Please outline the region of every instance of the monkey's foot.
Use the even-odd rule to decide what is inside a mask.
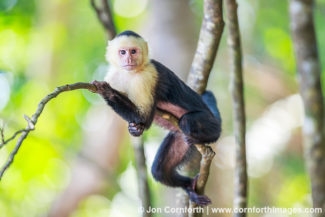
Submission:
[[[195,190],[197,182],[199,175],[198,173],[193,179],[191,185],[187,190],[187,191],[189,195],[190,200],[194,202],[199,205],[204,206],[205,206],[211,203],[211,201],[207,196],[203,195],[201,195],[197,194]]]
[[[202,206],[206,206],[210,204],[211,204],[211,200],[206,196],[204,195],[200,195],[193,191],[189,191],[189,197],[191,201],[197,204]]]
[[[103,81],[96,81],[96,80],[91,83],[95,86],[96,86],[97,90],[98,91],[94,91],[97,93],[104,96],[110,93],[111,93],[111,89],[112,89],[110,85],[107,82]]]
[[[128,128],[130,134],[137,137],[141,135],[142,135],[142,134],[144,130],[144,125],[140,123],[138,124],[130,122]]]

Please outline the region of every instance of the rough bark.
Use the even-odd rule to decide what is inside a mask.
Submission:
[[[222,9],[222,0],[204,0],[204,16],[200,32],[199,39],[195,55],[192,64],[190,72],[187,80],[187,84],[194,90],[200,94],[204,92],[207,86],[208,79],[216,57],[217,52],[223,31],[224,25]],[[208,178],[210,167],[211,162],[215,154],[211,148],[202,144],[198,144],[197,147],[202,156],[200,167],[200,171],[196,187],[196,191],[202,194],[204,193],[205,186]],[[190,217],[198,217],[203,215],[202,211],[197,213],[190,213]],[[197,207],[197,204],[191,202],[189,207],[193,208]]]
[[[242,53],[241,46],[240,33],[238,21],[237,10],[238,6],[236,0],[226,0],[227,21],[228,33],[228,40],[227,40],[231,55],[231,76],[230,83],[233,105],[233,119],[234,131],[236,143],[236,165],[234,175],[234,198],[233,207],[237,209],[241,208],[245,208],[247,205],[247,190],[248,182],[247,178],[246,155],[246,145],[245,141],[246,127],[245,108],[244,97],[243,72],[242,65]],[[247,216],[245,212],[240,213],[234,213],[234,216],[241,217]]]
[[[145,154],[144,152],[144,148],[143,137],[141,136],[139,137],[132,137],[132,142],[135,153],[136,169],[138,181],[138,194],[142,201],[142,206],[146,211],[151,206],[152,206],[150,190],[149,188],[148,181],[147,167]],[[142,212],[142,217],[151,217],[153,213],[149,212]]]
[[[324,125],[324,105],[321,82],[321,68],[319,60],[318,50],[313,19],[313,11],[314,1],[310,0],[290,0],[290,15],[291,21],[290,26],[293,39],[300,89],[300,93],[302,97],[305,111],[305,116],[303,128],[304,138],[304,149],[305,159],[311,182],[312,196],[313,206],[325,210],[325,148]],[[320,214],[316,214],[313,216],[324,216],[325,212]]]
[[[204,16],[201,28],[200,33],[199,39],[196,51],[187,81],[188,85],[193,89],[200,94],[202,94],[206,88],[208,80],[217,52],[223,31],[224,25],[222,9],[222,0],[204,0]]]

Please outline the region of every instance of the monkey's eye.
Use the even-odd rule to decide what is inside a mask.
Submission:
[[[126,51],[125,50],[121,50],[119,51],[121,55],[125,55],[126,53]]]
[[[131,52],[131,54],[134,54],[138,51],[136,49],[132,49]]]

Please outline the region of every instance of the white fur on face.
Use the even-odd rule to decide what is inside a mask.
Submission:
[[[125,49],[126,48],[132,48],[137,47],[141,51],[139,56],[141,63],[139,66],[145,65],[149,63],[148,50],[147,42],[142,39],[143,38],[138,38],[130,36],[120,36],[110,41],[109,42],[107,47],[106,58],[109,63],[116,66],[121,66],[120,61],[118,53],[121,48]]]

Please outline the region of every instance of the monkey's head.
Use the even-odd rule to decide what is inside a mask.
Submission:
[[[143,67],[149,63],[148,50],[148,46],[146,41],[140,36],[134,32],[130,31],[124,31],[115,37],[113,40],[109,41],[106,54],[106,57],[109,63],[116,67],[129,71],[140,71]]]

